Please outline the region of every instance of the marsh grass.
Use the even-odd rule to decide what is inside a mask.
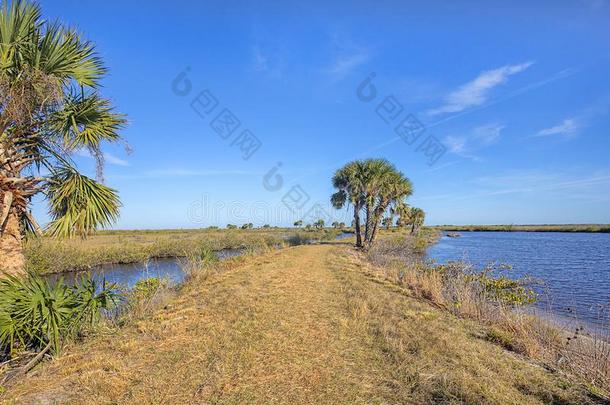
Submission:
[[[509,225],[445,225],[432,227],[435,229],[445,231],[457,231],[468,232],[472,231],[489,232],[570,232],[593,233],[610,233],[610,225],[606,224],[569,224],[527,225]]]
[[[198,253],[202,246],[206,246],[215,251],[226,249],[258,249],[270,246],[277,246],[301,244],[305,241],[326,240],[333,239],[338,232],[333,230],[304,231],[281,229],[221,230],[207,230],[131,231],[105,231],[86,239],[68,239],[30,238],[25,243],[25,252],[28,269],[37,274],[59,273],[69,271],[80,271],[104,264],[117,264],[143,262],[151,258],[178,257],[189,257]]]
[[[458,262],[440,266],[427,263],[419,247],[426,242],[416,237],[407,237],[401,235],[384,238],[377,246],[367,253],[367,258],[384,278],[409,290],[412,295],[425,299],[436,306],[463,318],[473,319],[489,327],[483,338],[514,352],[542,361],[549,367],[573,373],[588,381],[593,392],[608,394],[601,387],[610,387],[610,323],[606,322],[601,331],[585,333],[579,325],[570,331],[550,321],[550,316],[542,318],[527,310],[526,306],[534,301],[534,294],[528,287],[530,281],[526,279],[514,280],[497,274],[488,269],[475,272],[470,264]]]

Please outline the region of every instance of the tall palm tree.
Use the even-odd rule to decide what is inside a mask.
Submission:
[[[363,247],[360,218],[360,214],[364,205],[363,192],[363,176],[364,166],[362,161],[355,161],[349,163],[337,170],[332,179],[333,187],[338,190],[331,197],[331,203],[335,209],[342,209],[346,204],[351,204],[354,209],[354,217],[353,224],[356,236],[356,247]]]
[[[333,178],[333,185],[338,191],[331,196],[331,202],[336,209],[342,208],[348,201],[354,206],[354,223],[358,247],[370,247],[376,238],[377,230],[384,213],[394,204],[398,204],[412,193],[412,187],[410,181],[391,164],[383,159],[368,159],[366,160],[350,162],[336,172]],[[366,218],[365,223],[364,243],[363,244],[360,223],[360,213],[364,209]]]
[[[381,194],[384,190],[392,181],[391,177],[396,171],[393,165],[384,159],[368,159],[363,162],[364,169],[362,173],[363,180],[362,181],[364,185],[363,190],[365,205],[366,220],[365,229],[365,242],[370,246],[377,225],[383,211],[378,213],[378,204],[382,198]]]
[[[29,210],[31,198],[41,192],[48,201],[51,220],[45,231],[51,236],[87,235],[99,227],[108,226],[118,218],[120,203],[116,191],[78,172],[71,158],[71,154],[84,148],[96,159],[100,181],[103,167],[102,143],[106,141],[114,142],[120,140],[118,132],[125,124],[125,117],[115,113],[109,101],[101,97],[98,91],[100,82],[106,71],[92,44],[82,39],[75,31],[57,23],[43,21],[39,5],[18,0],[0,5],[0,265],[6,273],[21,273],[25,270],[22,243],[24,232],[43,233]]]
[[[404,200],[412,194],[412,185],[409,179],[404,176],[404,174],[396,170],[394,166],[390,165],[390,168],[382,172],[379,181],[380,185],[377,194],[376,205],[372,214],[372,228],[367,242],[369,247],[373,244],[376,238],[379,225],[384,213],[389,210],[391,211],[391,207],[397,205],[404,204]]]
[[[425,212],[420,208],[413,207],[411,210],[410,215],[411,233],[415,233],[423,224],[425,220]]]
[[[407,203],[401,202],[391,208],[391,214],[398,216],[397,222],[397,226],[400,228],[404,227],[410,224],[410,218],[411,208]]]

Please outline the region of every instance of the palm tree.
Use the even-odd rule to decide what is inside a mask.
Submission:
[[[402,228],[410,224],[411,207],[407,203],[401,202],[391,208],[391,214],[397,216],[398,218],[396,223],[397,227]]]
[[[296,227],[300,227],[303,226],[303,222],[302,220],[299,220],[295,221],[293,225]]]
[[[368,242],[369,248],[375,241],[380,220],[385,212],[393,206],[404,204],[404,200],[412,194],[412,184],[408,178],[391,166],[390,170],[382,172],[379,181],[380,185],[378,191],[377,199],[375,208],[373,212],[373,219],[372,228]]]
[[[339,209],[349,202],[354,206],[354,222],[358,247],[363,247],[360,223],[360,212],[364,209],[366,215],[364,241],[367,248],[372,245],[376,237],[378,227],[384,213],[393,206],[399,204],[412,193],[412,186],[410,181],[390,163],[383,159],[369,159],[365,160],[350,162],[336,172],[333,178],[333,185],[338,191],[331,196],[331,202],[335,208]]]
[[[363,192],[363,180],[364,165],[362,161],[355,161],[347,164],[337,171],[333,177],[332,181],[333,185],[338,191],[331,196],[331,202],[334,208],[339,209],[343,208],[347,204],[351,204],[354,208],[354,216],[353,225],[356,236],[356,247],[363,247],[360,219],[360,214],[364,205]]]
[[[48,201],[51,220],[45,231],[52,236],[86,236],[98,228],[110,225],[118,218],[120,202],[116,191],[101,184],[103,162],[102,143],[120,141],[118,132],[126,122],[125,117],[114,112],[110,102],[99,95],[100,81],[107,72],[92,43],[84,40],[73,30],[56,23],[50,23],[42,19],[39,5],[19,0],[11,2],[4,1],[0,9],[0,261],[6,273],[21,274],[25,271],[22,243],[24,232],[43,233],[29,210],[32,197],[41,193]],[[89,152],[97,161],[97,181],[79,173],[71,158],[72,154],[83,149]]]
[[[320,219],[315,222],[314,222],[313,226],[317,229],[320,229],[324,228],[325,224],[325,221],[322,219]]]
[[[382,223],[382,224],[388,231],[390,227],[391,227],[393,222],[393,218],[390,216],[391,217],[387,217],[383,218]]]
[[[413,207],[411,210],[410,215],[411,233],[415,233],[423,224],[425,220],[425,213],[422,209]]]

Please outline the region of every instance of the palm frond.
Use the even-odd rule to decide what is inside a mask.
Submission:
[[[67,150],[75,150],[83,147],[96,150],[100,148],[102,141],[116,141],[120,139],[118,132],[126,123],[125,116],[115,113],[109,101],[101,98],[96,94],[85,95],[79,94],[72,94],[66,100],[64,107],[53,115],[51,122],[51,127],[55,133],[63,138],[63,142]]]
[[[66,84],[72,79],[80,86],[94,87],[106,72],[105,68],[96,53],[95,48],[91,42],[81,40],[79,35],[74,30],[66,28],[58,23],[46,25],[46,30],[38,32],[38,41],[31,44],[30,50],[29,61],[34,67],[48,75],[54,76]]]
[[[47,227],[46,232],[52,236],[63,236],[71,237],[75,235],[86,236],[100,227],[106,227],[118,220],[120,205],[119,197],[116,191],[92,179],[77,172],[73,167],[63,167],[55,171],[49,179],[49,185],[47,195],[50,205],[49,212],[52,218],[51,222]]]
[[[36,4],[30,3],[25,1],[17,0],[12,2],[4,1],[0,11],[0,68],[6,72],[10,71],[14,75],[24,63],[23,52],[30,47],[35,34],[40,28],[42,24],[40,7]]]

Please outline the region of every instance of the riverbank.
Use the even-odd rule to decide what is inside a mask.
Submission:
[[[102,231],[86,239],[73,239],[33,238],[25,242],[25,253],[28,269],[37,274],[43,274],[83,271],[97,266],[109,264],[125,264],[141,262],[155,258],[186,257],[204,248],[216,251],[231,249],[254,250],[263,247],[296,245],[319,240],[333,240],[340,231],[328,229],[306,231],[297,229],[278,229],[222,230],[218,229],[180,230],[107,231]]]
[[[542,225],[443,225],[429,227],[441,231],[448,231],[467,232],[471,231],[490,232],[571,232],[594,233],[610,233],[610,224],[544,224]]]
[[[421,233],[415,237],[405,237],[401,235],[389,236],[383,239],[367,253],[367,259],[373,266],[373,274],[406,290],[410,295],[421,298],[461,318],[473,320],[488,327],[486,338],[510,350],[541,362],[548,367],[576,374],[590,385],[593,391],[598,392],[596,387],[610,387],[610,325],[604,317],[601,307],[598,321],[602,322],[595,328],[585,328],[582,323],[565,328],[563,324],[552,321],[553,313],[544,311],[540,317],[532,311],[534,302],[540,298],[532,288],[531,280],[504,274],[511,268],[493,264],[478,267],[469,262],[455,261],[438,264],[433,263],[417,248],[428,238]]]
[[[359,402],[402,403],[457,402],[480,403],[588,403],[593,401],[588,390],[568,375],[547,369],[487,339],[489,329],[476,322],[460,319],[378,276],[362,255],[346,243],[333,242],[284,249],[236,260],[222,272],[203,278],[194,277],[152,314],[122,328],[108,330],[66,350],[66,355],[47,363],[5,391],[0,399],[7,402],[134,403],[250,402],[332,403]]]

